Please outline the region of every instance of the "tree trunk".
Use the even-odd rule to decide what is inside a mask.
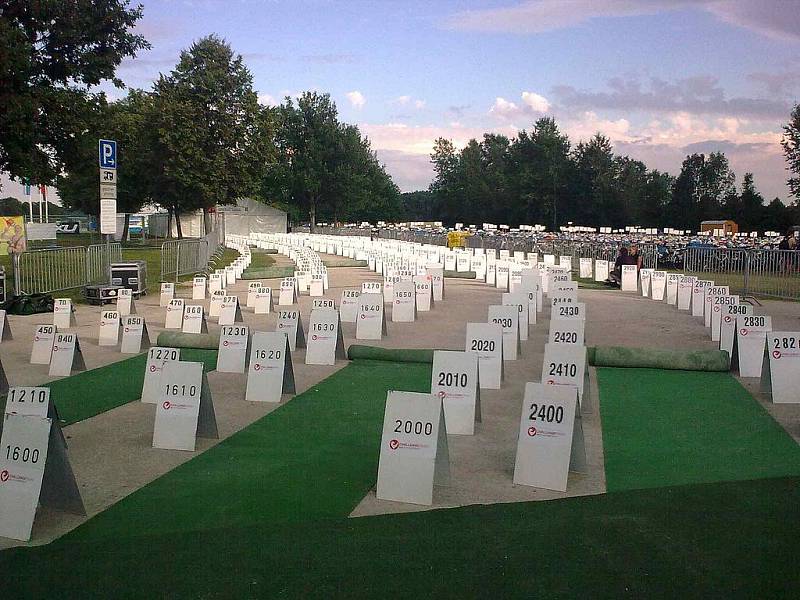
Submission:
[[[128,241],[129,233],[130,214],[125,212],[124,225],[121,240],[123,242]]]
[[[182,239],[183,238],[181,222],[179,212],[178,214],[177,209],[174,214],[175,218],[177,234],[178,239]]]
[[[174,214],[172,208],[167,209],[168,214],[168,218],[167,227],[165,238],[172,238],[172,234],[173,214]]]
[[[309,212],[310,218],[309,232],[314,234],[316,226],[316,201],[312,200],[310,204]]]
[[[212,215],[209,208],[203,208],[204,229],[204,233],[209,234],[212,230]]]

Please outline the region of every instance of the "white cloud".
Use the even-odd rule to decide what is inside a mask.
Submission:
[[[414,101],[414,105],[416,109],[423,109],[426,105],[426,101],[418,99]]]
[[[404,105],[408,104],[411,100],[411,97],[407,95],[403,95],[398,97],[395,101],[397,104]]]
[[[366,99],[360,91],[357,90],[346,93],[346,96],[351,105],[352,106],[357,109],[361,109],[366,103]]]
[[[267,93],[260,92],[257,97],[258,99],[258,103],[264,106],[276,106],[280,103],[276,101],[274,97]]]
[[[534,92],[522,91],[522,101],[535,112],[544,113],[550,110],[551,105],[546,98]]]
[[[426,101],[419,99],[415,99],[409,95],[401,95],[389,103],[404,106],[413,105],[414,109],[420,110],[426,106]]]
[[[534,92],[527,91],[523,91],[521,95],[521,105],[501,97],[496,97],[495,101],[489,111],[492,116],[508,121],[524,117],[533,118],[549,111],[551,107],[550,102],[544,97]]]

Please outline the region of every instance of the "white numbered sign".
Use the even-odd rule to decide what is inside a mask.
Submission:
[[[169,329],[178,330],[182,329],[183,316],[184,310],[184,299],[171,299],[166,306],[165,329]]]
[[[392,308],[392,322],[414,322],[416,318],[416,292],[414,283],[410,281],[402,281],[394,284],[394,298]]]
[[[706,288],[704,315],[704,326],[713,330],[713,316],[715,303],[714,302],[715,299],[721,296],[729,296],[729,286],[712,286]],[[712,336],[712,341],[717,341],[713,339],[713,333]]]
[[[307,347],[305,359],[305,364],[328,365],[334,365],[337,358],[342,360],[346,358],[338,310],[331,308],[317,308],[311,312],[309,323],[309,329]]]
[[[342,291],[340,303],[340,318],[342,322],[353,323],[357,322],[359,303],[361,292],[357,290],[346,289]]]
[[[444,298],[444,270],[442,265],[439,264],[435,265],[429,265],[426,269],[426,273],[430,278],[433,294],[433,298],[434,302],[441,302]],[[482,258],[479,264],[483,264]]]
[[[800,403],[800,332],[768,332],[767,337],[767,343],[761,382],[763,391],[771,394],[773,403]]]
[[[246,302],[246,306],[249,308],[254,308],[255,304],[256,296],[258,289],[263,287],[262,282],[258,281],[253,281],[248,284],[248,290]]]
[[[761,377],[766,344],[767,335],[772,329],[771,317],[762,315],[739,315],[736,321],[735,349],[733,355],[732,369],[737,369],[741,377]]]
[[[484,323],[467,323],[466,332],[466,345],[465,350],[476,354],[478,359],[480,389],[500,389],[503,377],[503,330],[500,324]]]
[[[278,318],[276,326],[276,331],[287,335],[289,342],[290,348],[293,352],[298,348],[306,348],[306,343],[305,334],[303,329],[301,315],[299,309],[282,309],[278,309]]]
[[[161,283],[160,290],[160,296],[159,303],[160,307],[167,307],[169,303],[174,297],[174,283]]]
[[[652,270],[650,277],[651,296],[653,300],[659,301],[663,302],[666,288],[667,275],[666,271],[662,271]]]
[[[678,274],[669,273],[667,277],[665,300],[667,304],[675,306],[678,302],[678,287],[681,276]]]
[[[267,287],[258,287],[256,291],[254,302],[254,314],[267,314],[271,313],[273,309],[272,292],[271,288]]]
[[[182,330],[183,333],[207,333],[208,331],[207,323],[205,317],[203,305],[194,305],[186,304],[184,307]]]
[[[581,279],[590,279],[592,276],[592,272],[593,262],[592,258],[579,258],[579,275]]]
[[[526,384],[518,434],[518,442],[513,481],[518,484],[566,492],[569,470],[586,472],[586,460],[584,439],[580,414],[577,408],[577,389],[572,386],[550,386],[530,382]]]
[[[503,339],[503,359],[509,361],[517,360],[520,351],[519,328],[519,315],[518,308],[514,306],[490,305],[488,308],[488,322],[500,325],[502,329]]]
[[[237,296],[231,295],[223,297],[218,320],[218,325],[231,325],[243,322],[243,319]]]
[[[712,286],[713,282],[706,280],[696,280],[692,289],[691,312],[692,316],[697,317],[704,317],[705,303],[706,289]]]
[[[51,418],[32,415],[7,413],[3,417],[3,427],[0,439],[0,537],[29,541],[38,505],[48,506],[76,514],[85,515],[85,509],[67,456],[66,445]]]
[[[53,346],[49,371],[49,376],[67,376],[71,375],[72,371],[81,371],[86,370],[86,367],[77,335],[73,333],[56,333],[55,340]]]
[[[207,279],[204,277],[194,277],[192,287],[192,300],[204,300],[206,295]]]
[[[696,278],[695,276],[678,276],[677,299],[677,305],[679,310],[690,310],[693,291]]]
[[[578,390],[579,405],[584,409],[588,409],[588,403],[584,407],[584,400],[588,394],[589,382],[588,371],[586,367],[586,349],[584,345],[566,344],[556,344],[546,343],[541,380],[544,385],[554,385],[575,386]]]
[[[753,306],[745,304],[735,304],[723,307],[720,325],[720,350],[726,351],[732,360],[733,355],[734,343],[736,335],[736,318],[739,316],[754,315]]]
[[[133,314],[136,314],[136,310],[132,290],[128,288],[120,288],[118,292],[116,303],[117,311],[121,317]]]
[[[621,265],[622,273],[621,291],[625,291],[638,292],[638,267],[635,265]]]
[[[609,280],[609,261],[599,259],[595,261],[595,281],[599,282],[603,282]]]
[[[474,435],[475,423],[481,421],[480,392],[478,376],[478,358],[476,353],[436,350],[434,354],[432,371],[431,394],[442,399],[445,419],[446,430],[447,434]]]
[[[286,306],[295,304],[297,300],[297,285],[295,277],[285,278],[281,281],[278,304],[281,306]]]
[[[433,300],[432,292],[432,285],[430,279],[427,275],[418,275],[413,278],[413,282],[415,289],[416,296],[415,298],[417,311],[426,312],[430,311]]]
[[[586,307],[585,303],[574,302],[576,303],[562,304],[555,305],[551,307],[551,321],[554,319],[575,319],[585,321],[586,317]]]
[[[220,332],[220,338],[217,357],[216,370],[220,372],[237,373],[244,373],[247,363],[247,359],[249,348],[249,328],[245,325],[222,325]]]
[[[54,300],[54,313],[53,325],[59,329],[69,329],[76,325],[71,300],[67,298],[58,298]]]
[[[213,294],[215,292],[223,290],[226,286],[222,274],[218,273],[214,273],[209,276],[208,287],[208,291]]]
[[[122,318],[122,339],[120,351],[126,354],[137,354],[143,350],[150,348],[150,341],[148,329],[144,318],[136,315],[130,315]]]
[[[654,269],[647,268],[643,268],[640,272],[640,276],[641,290],[642,296],[646,297],[650,297],[651,279],[651,275]]]
[[[119,340],[120,322],[120,314],[116,311],[102,311],[100,321],[98,342],[100,346],[116,346]]]
[[[180,352],[178,348],[158,347],[151,347],[148,352],[142,391],[141,401],[147,403],[155,403],[158,401],[160,392],[159,388],[161,372],[166,363],[180,360]]]
[[[265,402],[280,402],[282,394],[294,394],[296,390],[290,349],[286,334],[278,332],[255,332],[253,336],[245,399],[252,402],[256,401]]]
[[[161,373],[152,444],[153,448],[190,451],[195,451],[196,437],[219,438],[212,398],[202,363],[174,361],[165,364]]]
[[[518,285],[518,290],[514,292],[502,294],[502,304],[506,306],[516,306],[518,313],[518,319],[519,339],[526,342],[529,338],[529,323],[530,299],[527,293],[520,290]]]
[[[553,344],[570,344],[583,346],[585,342],[585,321],[580,319],[568,318],[552,318],[550,324],[548,343]]]
[[[211,292],[211,295],[209,305],[209,317],[215,317],[218,319],[221,311],[222,303],[226,295],[225,290],[216,290]]]
[[[39,324],[35,330],[30,361],[31,364],[45,364],[49,365],[51,361],[51,356],[55,338],[56,330],[56,326],[48,324]]]
[[[712,297],[712,305],[710,310],[711,316],[711,331],[712,341],[719,341],[722,321],[725,311],[726,306],[736,305],[740,302],[738,295],[722,295]]]
[[[433,503],[433,484],[443,485],[449,482],[449,456],[441,400],[433,395],[411,392],[389,391],[385,407],[376,492],[377,499],[426,505]]]
[[[384,309],[383,296],[379,293],[368,293],[362,292],[359,298],[359,305],[356,326],[356,339],[361,340],[380,340],[387,332],[387,328]]]

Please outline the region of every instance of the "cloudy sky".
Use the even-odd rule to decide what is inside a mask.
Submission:
[[[788,196],[785,166],[778,141],[793,104],[800,100],[800,0],[531,0],[449,1],[376,0],[371,2],[311,0],[145,0],[141,29],[154,48],[123,64],[119,72],[127,85],[148,88],[156,76],[174,65],[180,50],[199,37],[212,33],[222,35],[246,60],[263,103],[273,103],[305,89],[331,93],[343,119],[359,125],[402,190],[425,189],[433,176],[428,158],[435,137],[449,137],[459,146],[489,130],[513,135],[543,115],[552,115],[575,143],[599,131],[610,137],[617,151],[645,161],[651,167],[677,173],[686,153],[723,150],[730,159],[740,183],[745,172],[754,171],[757,185],[767,198]]]

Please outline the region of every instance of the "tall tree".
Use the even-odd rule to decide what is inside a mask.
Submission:
[[[458,219],[459,202],[460,198],[459,188],[462,183],[459,179],[459,156],[452,141],[440,137],[435,140],[431,157],[435,177],[429,188],[432,193],[436,196],[441,209],[441,221],[452,223]]]
[[[790,121],[784,128],[784,135],[782,141],[782,145],[787,163],[787,169],[791,174],[787,181],[792,194],[795,196],[796,200],[800,202],[800,104],[796,104],[790,116]]]
[[[600,225],[620,225],[625,224],[619,208],[617,190],[615,185],[617,170],[612,147],[609,139],[598,133],[587,142],[579,143],[574,152],[577,174],[577,203],[574,214],[568,219],[562,219],[562,223],[569,220],[585,223],[596,223]]]
[[[80,137],[101,99],[87,90],[110,79],[118,86],[123,85],[115,76],[115,70],[122,60],[149,46],[143,37],[132,33],[132,28],[142,15],[141,5],[131,8],[128,0],[45,0],[39,1],[3,0],[0,4],[0,131],[0,171],[6,171],[13,177],[29,177],[36,183],[52,183],[63,168],[66,160],[81,142]]]
[[[143,205],[153,201],[153,188],[151,181],[153,99],[152,95],[139,90],[131,90],[126,98],[110,104],[104,104],[92,114],[92,119],[87,130],[76,141],[76,151],[65,160],[65,170],[55,181],[63,204],[91,215],[99,216],[99,195],[98,172],[96,164],[97,150],[97,139],[115,139],[118,144],[118,165],[117,210],[126,214],[123,239],[127,238],[130,214],[139,211]]]
[[[273,159],[273,141],[269,133],[271,113],[259,105],[252,84],[252,75],[243,62],[241,55],[236,55],[224,40],[212,35],[191,44],[189,49],[182,52],[178,64],[168,76],[161,76],[154,87],[157,140],[160,154],[155,165],[154,179],[159,189],[158,202],[177,215],[190,210],[203,209],[206,219],[206,233],[210,228],[209,214],[215,205],[235,204],[237,198],[256,194],[265,163]]]

